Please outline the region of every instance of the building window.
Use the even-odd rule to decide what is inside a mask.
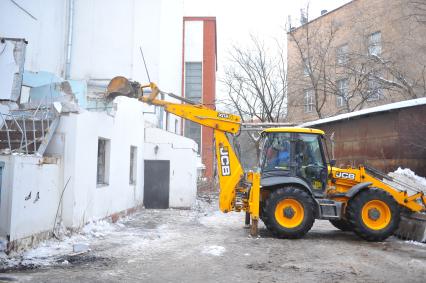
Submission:
[[[303,72],[305,76],[309,76],[310,74],[309,61],[307,59],[303,59]]]
[[[348,44],[344,44],[336,48],[336,61],[338,65],[345,65],[347,64],[349,60],[349,55],[348,57],[349,52],[349,48]]]
[[[381,32],[379,31],[371,34],[370,35],[368,39],[368,54],[371,55],[380,56],[382,47],[381,44]]]
[[[202,62],[185,62],[185,98],[201,104],[202,101]],[[197,142],[199,151],[200,153],[201,145],[201,127],[200,125],[190,121],[184,121],[184,136],[192,139]]]
[[[304,109],[305,113],[308,113],[313,111],[314,105],[314,93],[312,89],[309,89],[304,91]]]
[[[129,184],[133,185],[136,184],[137,168],[137,147],[135,146],[130,146],[130,171],[129,180]]]
[[[170,125],[169,127],[170,120],[169,122],[170,118],[170,113],[168,112],[166,112],[166,117],[165,130],[168,131],[169,131]]]
[[[374,77],[370,77],[368,81],[368,91],[367,96],[368,94],[367,101],[374,101],[379,100],[383,98],[383,89],[380,83],[377,79],[375,75]]]
[[[97,184],[100,185],[107,185],[109,181],[109,170],[110,148],[110,140],[102,138],[99,138],[98,141],[97,163]]]
[[[178,134],[178,121],[176,118],[174,121],[174,133]]]
[[[337,97],[337,107],[342,107],[346,105],[346,101],[348,96],[349,86],[349,84],[348,79],[342,79],[337,81],[337,86],[338,90]]]

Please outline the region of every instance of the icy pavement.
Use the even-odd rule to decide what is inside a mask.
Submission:
[[[310,281],[333,282],[343,281],[356,282],[423,282],[426,277],[426,247],[422,244],[402,241],[393,237],[382,243],[369,243],[361,240],[351,233],[342,232],[335,229],[326,221],[317,221],[311,231],[302,240],[285,240],[273,238],[265,228],[260,224],[260,238],[252,238],[248,236],[248,230],[243,229],[244,215],[236,213],[224,214],[217,211],[217,203],[199,200],[192,210],[143,210],[114,224],[103,221],[91,223],[85,227],[80,234],[65,236],[61,241],[50,240],[27,252],[2,258],[2,268],[5,273],[0,275],[0,280],[14,280],[22,282],[199,282],[302,282]],[[90,251],[79,254],[72,253],[75,242],[89,244]]]

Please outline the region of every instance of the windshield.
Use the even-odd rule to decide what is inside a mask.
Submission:
[[[318,135],[307,134],[298,133],[296,136],[296,161],[300,167],[312,165],[317,166],[324,166],[324,160],[323,160],[320,146],[319,137]]]
[[[260,158],[260,163],[263,171],[280,170],[290,170],[290,133],[273,133],[267,135],[264,140]]]

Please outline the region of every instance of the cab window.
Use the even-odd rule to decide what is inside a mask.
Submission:
[[[290,133],[273,133],[267,135],[264,140],[263,147],[261,153],[260,161],[262,166],[263,171],[282,170],[290,170]]]

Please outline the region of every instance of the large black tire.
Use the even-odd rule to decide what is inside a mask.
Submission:
[[[294,239],[303,237],[312,227],[314,220],[314,203],[312,197],[307,193],[301,189],[294,187],[286,187],[284,188],[278,189],[270,193],[269,197],[265,200],[263,208],[263,220],[267,229],[271,231],[276,236],[280,238],[285,238]],[[290,207],[294,204],[294,209]]]
[[[343,219],[338,219],[334,220],[329,220],[332,225],[338,229],[345,232],[352,231],[353,229],[351,225],[347,220]]]
[[[398,205],[391,195],[384,191],[376,188],[372,188],[367,190],[362,191],[349,201],[347,209],[347,218],[355,233],[360,237],[368,241],[382,241],[392,235],[398,227],[400,222],[400,209]]]

